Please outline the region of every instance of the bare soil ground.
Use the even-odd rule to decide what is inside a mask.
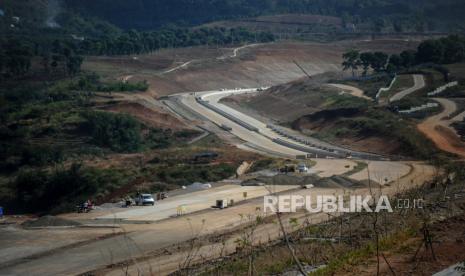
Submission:
[[[120,103],[100,108],[103,110],[121,113],[129,114],[137,118],[149,126],[158,128],[178,130],[185,129],[189,129],[191,128],[182,121],[171,114],[160,110],[156,110],[152,108],[148,108],[141,104],[136,102],[122,102]]]
[[[465,157],[465,144],[457,135],[454,130],[450,125],[451,121],[447,119],[450,115],[455,112],[457,108],[456,104],[452,101],[447,99],[441,98],[436,98],[435,100],[440,102],[444,109],[441,113],[430,117],[421,123],[417,126],[420,131],[424,133],[427,137],[433,141],[437,147],[447,152],[453,153],[459,155],[457,156]]]
[[[224,210],[210,210],[149,224],[125,224],[116,229],[108,228],[61,229],[6,231],[0,230],[2,237],[8,237],[0,254],[7,254],[17,250],[22,250],[20,254],[11,255],[8,264],[0,262],[0,272],[6,274],[36,273],[59,274],[77,273],[92,270],[98,275],[109,274],[119,275],[126,270],[131,274],[151,272],[157,275],[166,275],[184,266],[233,253],[240,249],[236,241],[244,235],[244,227],[254,222],[257,214],[262,214],[263,201],[258,199],[245,202]],[[434,173],[429,166],[420,165],[400,180],[401,187],[411,187],[431,178]],[[254,234],[254,244],[263,244],[280,237],[280,228],[271,220],[263,223]],[[315,188],[310,190],[300,189],[296,192],[306,195],[342,193],[341,189]],[[315,214],[311,218],[314,224],[328,218],[323,214]],[[292,230],[293,226],[290,220],[291,215],[284,218],[285,229]],[[309,214],[299,213],[294,216],[303,223]],[[397,190],[394,186],[385,186],[385,191],[390,194]],[[28,248],[33,249],[34,258],[28,258]],[[367,193],[367,188],[356,189],[362,194]],[[76,214],[61,217],[73,219],[77,218]],[[83,234],[89,235],[87,239],[81,240]],[[49,264],[45,268],[44,263]]]
[[[302,78],[280,85],[274,86],[262,93],[254,95],[237,95],[226,98],[221,101],[248,114],[251,112],[255,113],[264,118],[268,118],[280,122],[288,122],[293,121],[302,116],[322,110],[326,102],[327,96],[334,96],[340,94],[340,89],[338,88],[326,85],[326,81],[339,77],[339,74],[333,73],[327,73],[314,76],[311,80],[307,78]]]
[[[197,47],[181,49],[162,50],[153,54],[148,55],[121,57],[98,57],[88,58],[85,62],[83,68],[96,71],[108,78],[117,79],[127,75],[133,75],[132,80],[146,79],[150,83],[152,94],[159,96],[182,92],[198,91],[222,88],[269,86],[287,82],[305,75],[292,61],[296,60],[309,74],[317,74],[322,72],[340,70],[341,54],[349,48],[357,48],[361,50],[381,50],[390,53],[412,48],[417,45],[419,41],[391,40],[375,40],[373,41],[345,41],[329,43],[297,42],[279,42],[259,45],[243,49],[233,58],[221,59],[224,55],[232,54],[235,48]],[[167,73],[163,72],[190,61],[189,65],[177,70]]]
[[[397,140],[387,137],[375,136],[369,136],[359,137],[351,135],[344,135],[343,137],[337,138],[334,142],[342,146],[348,147],[354,150],[362,151],[366,151],[368,148],[371,152],[375,152],[381,154],[395,154],[399,152],[401,145]],[[304,131],[307,130],[311,130],[311,132],[321,132],[330,130],[336,128],[336,123],[329,120],[312,121],[307,119],[303,117],[296,122],[295,126]]]
[[[312,224],[321,222],[317,217],[307,216],[307,220],[297,219],[294,224],[294,231],[290,234],[291,246],[297,256],[303,263],[315,266],[326,263],[330,265],[330,270],[316,275],[352,275],[371,269],[365,275],[373,275],[373,262],[374,248],[372,242],[374,238],[372,227],[373,216],[366,214],[345,214],[341,219],[336,216],[329,216],[319,225]],[[230,256],[217,259],[217,262],[208,262],[189,270],[182,270],[194,274],[202,272],[208,275],[245,275],[252,261],[257,275],[299,275],[298,273],[292,274],[281,274],[291,269],[295,270],[295,264],[285,243],[281,242],[263,244],[259,243],[254,250],[249,247],[243,248]],[[391,260],[391,256],[405,252],[404,246],[414,251],[418,242],[418,237],[421,233],[421,211],[409,210],[396,210],[387,216],[381,215],[378,220],[378,230],[383,240],[382,252]],[[448,214],[445,209],[440,209],[433,215],[440,220],[430,229],[436,242],[444,242],[436,235],[447,235],[448,228],[441,232],[436,232],[436,226],[442,227],[443,222],[454,221],[455,217],[448,221],[443,219],[459,214],[463,217],[463,200],[451,203],[454,207],[446,210],[453,210],[453,214]],[[436,268],[444,268],[449,263],[440,261],[435,264],[425,268],[431,273],[437,271]],[[463,230],[458,226],[450,237],[451,241],[463,234]],[[455,251],[449,261],[458,260],[463,249]],[[254,241],[258,239],[258,232],[251,231],[253,236],[243,236]],[[411,176],[422,176],[418,172],[415,164]],[[414,177],[405,180],[421,184],[424,178],[413,181]],[[371,243],[371,250],[367,251],[364,250],[366,243]],[[288,225],[290,219],[285,215],[282,222]],[[454,245],[456,246],[463,242],[463,238],[459,238]],[[442,195],[442,188],[438,187],[435,193]],[[403,191],[392,186],[390,191]],[[411,240],[417,242],[410,244],[404,241]],[[402,273],[396,275],[412,275],[412,273]],[[436,199],[430,199],[432,204],[437,203]],[[455,190],[450,192],[450,195],[454,194]],[[243,230],[246,234],[248,230]]]
[[[328,84],[331,86],[338,88],[342,90],[341,94],[347,93],[351,94],[353,96],[358,97],[372,101],[373,99],[364,95],[364,91],[359,88],[353,86],[341,84]]]

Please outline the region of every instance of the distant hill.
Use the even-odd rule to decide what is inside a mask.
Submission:
[[[135,0],[131,1],[121,0],[63,0],[68,8],[84,15],[94,16],[105,19],[122,28],[151,29],[170,24],[189,26],[201,24],[219,20],[234,19],[264,15],[291,13],[326,15],[341,17],[345,23],[353,23],[357,24],[369,22],[375,32],[394,29],[399,32],[414,27],[417,31],[434,30],[462,30],[465,25],[463,17],[465,10],[465,2],[461,0],[445,0],[441,1],[431,0],[292,0],[155,0]]]
[[[64,32],[90,36],[99,36],[117,30],[114,26],[124,29],[151,30],[172,26],[189,27],[220,21],[234,20],[236,26],[253,27],[260,24],[274,28],[276,21],[272,26],[266,22],[249,22],[252,20],[269,21],[271,16],[278,16],[298,32],[322,32],[327,33],[335,31],[362,32],[419,32],[438,31],[461,32],[465,31],[465,20],[462,15],[465,11],[465,2],[461,0],[287,0],[111,0],[2,0],[0,4],[0,32],[12,32],[16,28],[29,29],[63,27]],[[302,16],[311,15],[315,18],[331,18],[331,22],[308,22],[308,18],[291,16],[298,14]],[[291,20],[304,20],[303,29],[294,22],[287,22]],[[20,22],[16,22],[14,17],[19,17]],[[282,32],[287,32],[289,28],[285,28]],[[258,29],[268,31],[265,27]],[[309,29],[309,25],[317,26]]]

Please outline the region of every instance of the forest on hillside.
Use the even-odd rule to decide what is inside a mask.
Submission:
[[[463,29],[463,18],[461,12],[465,7],[465,2],[457,0],[436,1],[432,0],[407,0],[403,1],[397,0],[195,0],[159,0],[155,1],[147,0],[128,1],[120,0],[105,0],[81,1],[65,0],[67,7],[77,12],[103,18],[123,28],[130,28],[151,29],[169,24],[186,25],[195,25],[217,20],[251,17],[266,14],[295,13],[329,15],[341,17],[350,23],[371,22],[376,29],[385,24],[400,24],[404,22],[417,25],[417,30],[448,29]]]

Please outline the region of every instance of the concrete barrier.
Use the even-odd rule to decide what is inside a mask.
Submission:
[[[397,76],[395,76],[390,83],[390,85],[388,87],[380,88],[377,93],[375,98],[378,99],[382,92],[386,92],[390,90],[395,82],[397,78]]]
[[[448,88],[453,87],[458,85],[458,83],[457,81],[453,81],[446,84],[435,89],[435,90],[428,93],[426,94],[429,96],[434,96],[439,94],[446,90]]]
[[[228,119],[251,131],[258,132],[259,132],[259,129],[235,117],[228,113],[227,113],[220,109],[212,105],[207,101],[202,100],[200,97],[197,97],[196,100],[198,103],[210,109]]]

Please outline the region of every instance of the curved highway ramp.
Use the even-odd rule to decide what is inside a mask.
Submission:
[[[292,158],[350,158],[372,160],[387,160],[384,157],[374,154],[363,152],[358,152],[326,143],[313,138],[308,137],[304,138],[293,134],[284,128],[265,123],[218,102],[223,98],[234,94],[257,93],[262,89],[251,88],[249,89],[237,89],[231,90],[209,91],[179,94],[175,96],[186,106],[214,123],[224,129],[226,129],[234,135],[245,141],[262,149],[268,149],[270,153],[277,153]]]

